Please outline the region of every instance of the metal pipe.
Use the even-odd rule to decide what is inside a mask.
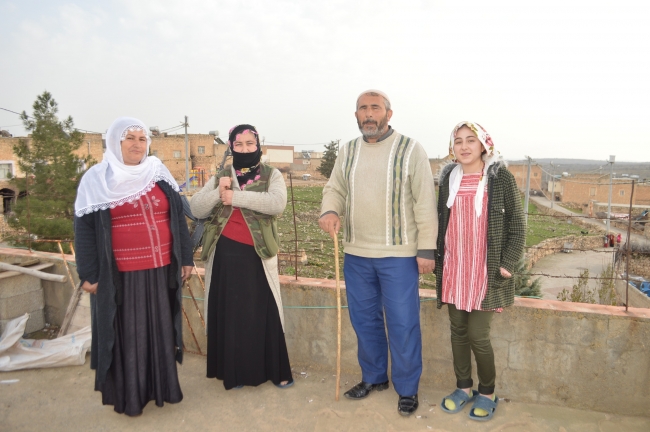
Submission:
[[[626,298],[625,303],[626,313],[628,310],[628,302],[629,280],[629,267],[630,255],[631,243],[630,245],[631,230],[632,216],[633,200],[635,184],[635,179],[632,182],[630,198],[630,202],[628,219],[628,223],[626,243]]]
[[[610,232],[611,209],[612,196],[613,176],[613,164],[615,160],[615,155],[610,155],[609,159],[610,167],[610,177],[609,190],[608,203],[607,226],[607,234],[611,233]]]
[[[295,252],[294,256],[295,260],[295,280],[298,280],[298,245],[297,228],[295,208],[295,203],[293,190],[292,179],[292,175],[293,174],[289,173],[291,196],[292,207],[293,219],[295,239]]]

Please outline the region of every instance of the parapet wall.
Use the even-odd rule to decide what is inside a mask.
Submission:
[[[570,303],[546,300],[516,299],[514,305],[495,317],[492,324],[492,342],[495,352],[497,375],[496,391],[499,396],[519,401],[567,406],[575,408],[629,415],[650,416],[650,343],[650,310],[607,306]],[[336,295],[334,281],[281,276],[285,323],[285,334],[292,364],[318,366],[334,369],[336,365],[337,326]],[[455,385],[453,369],[447,308],[437,309],[431,290],[421,290],[421,319],[423,343],[423,380],[442,390],[452,390]],[[342,309],[342,371],[361,375],[357,359],[357,341],[349,319],[348,309]],[[192,299],[184,298],[185,308],[194,328],[195,337],[205,353],[205,338]],[[184,339],[189,350],[194,344],[191,333],[185,328]],[[195,297],[203,290],[195,283],[193,290]],[[342,290],[342,304],[346,306],[345,290]],[[203,302],[197,298],[197,304],[202,312]]]

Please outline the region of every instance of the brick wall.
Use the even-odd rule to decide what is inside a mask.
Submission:
[[[635,184],[635,193],[634,199],[636,205],[645,205],[650,206],[650,184]]]
[[[518,187],[521,191],[525,190],[527,174],[528,164],[512,164],[512,163],[508,165],[508,170],[512,173],[515,178]],[[542,179],[543,173],[541,167],[537,166],[531,166],[530,189],[533,190],[543,190],[543,183]]]
[[[562,186],[561,201],[571,203],[577,203],[581,205],[587,205],[591,199],[600,202],[608,202],[609,194],[609,176],[593,174],[595,175],[577,175],[561,179]],[[631,185],[629,179],[613,179],[612,194],[612,204],[630,204]]]

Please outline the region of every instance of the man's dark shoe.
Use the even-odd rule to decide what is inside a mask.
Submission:
[[[398,405],[398,411],[400,415],[404,416],[408,416],[415,412],[419,405],[418,399],[418,395],[416,394],[412,396],[399,396]]]
[[[376,384],[372,384],[362,381],[343,394],[346,398],[355,400],[362,399],[368,396],[372,390],[382,391],[388,388],[388,381],[382,383]]]

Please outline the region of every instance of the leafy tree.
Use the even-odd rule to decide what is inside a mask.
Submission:
[[[541,297],[541,278],[538,278],[532,281],[530,273],[526,268],[524,259],[521,259],[517,264],[513,276],[515,284],[515,295],[525,297]]]
[[[335,141],[331,141],[330,144],[325,145],[325,151],[321,160],[321,164],[317,169],[321,174],[327,178],[329,178],[334,167],[338,152],[338,143]]]
[[[31,133],[31,141],[22,139],[12,148],[18,159],[18,165],[24,174],[25,178],[13,178],[12,182],[22,191],[29,193],[29,211],[27,198],[19,199],[14,208],[14,212],[9,222],[12,227],[29,231],[36,239],[73,239],[73,226],[74,204],[78,182],[82,174],[81,167],[91,165],[94,161],[90,155],[82,158],[72,153],[82,145],[83,134],[75,129],[72,117],[60,121],[57,116],[58,105],[49,92],[45,91],[34,101],[32,117],[23,111],[21,116],[25,129]],[[32,246],[40,250],[59,250],[55,244],[37,243]],[[13,239],[15,244],[26,244],[25,237]]]

